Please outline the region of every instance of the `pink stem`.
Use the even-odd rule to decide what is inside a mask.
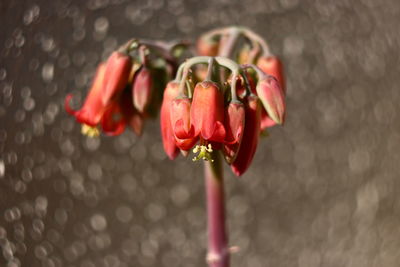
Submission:
[[[213,156],[214,162],[206,161],[205,164],[205,181],[207,204],[207,210],[208,242],[208,248],[207,261],[210,267],[229,267],[229,257],[228,240],[226,232],[225,221],[224,191],[223,180],[223,170],[219,153],[214,151]]]

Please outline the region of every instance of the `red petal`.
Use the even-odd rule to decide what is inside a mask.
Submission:
[[[280,86],[278,81],[272,76],[268,76],[267,78],[260,80],[257,86],[257,93],[263,105],[267,112],[268,116],[278,124],[283,124],[284,120],[286,107],[284,94]]]
[[[118,104],[114,104],[110,106],[109,106],[106,111],[105,111],[101,121],[103,131],[108,135],[113,136],[121,134],[124,130],[126,125],[126,122],[123,116],[121,109]]]
[[[259,137],[260,130],[261,112],[261,104],[257,96],[252,95],[247,98],[247,103],[245,103],[245,117],[246,115],[244,131],[242,141],[236,158],[234,162],[232,163],[231,168],[235,175],[240,176],[247,170],[251,163],[257,148]]]
[[[284,93],[285,94],[286,94],[286,90],[284,74],[283,67],[281,62],[278,58],[274,56],[269,56],[271,57],[262,57],[258,60],[257,65],[264,72],[275,77],[278,80],[281,87]]]
[[[270,118],[265,110],[266,109],[262,109],[261,124],[261,130],[263,130],[267,128],[273,127],[274,126],[278,124]]]
[[[199,135],[201,133],[203,139],[211,141],[220,141],[225,132],[223,128],[224,114],[224,102],[223,95],[215,83],[207,81],[196,84],[194,92],[190,116],[191,123],[194,127],[195,135]]]
[[[165,89],[164,94],[163,102],[161,107],[160,122],[161,131],[163,144],[164,149],[169,158],[172,159],[176,158],[179,152],[179,150],[176,144],[175,137],[172,129],[170,117],[170,110],[171,102],[178,94],[178,88],[179,84],[175,82],[170,82]]]
[[[128,82],[131,69],[132,65],[131,58],[127,55],[117,51],[114,51],[111,55],[107,61],[105,73],[104,85],[104,89],[102,93],[102,100],[104,104],[108,104],[114,96],[120,92],[124,89]]]
[[[134,79],[133,88],[133,102],[135,107],[139,112],[143,112],[150,103],[151,99],[152,91],[152,79],[150,70],[145,67],[142,67],[136,74]]]
[[[101,98],[101,94],[103,86],[104,75],[105,71],[105,64],[101,63],[98,67],[91,89],[90,89],[83,105],[81,109],[75,112],[75,116],[78,122],[86,124],[92,126],[96,126],[100,122],[106,107],[102,102]]]
[[[66,112],[70,114],[71,115],[75,116],[75,115],[77,111],[72,109],[70,106],[70,102],[73,97],[73,95],[72,94],[68,94],[65,99],[64,104],[64,105]]]

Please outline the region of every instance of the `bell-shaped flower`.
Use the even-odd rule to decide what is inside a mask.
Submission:
[[[131,69],[132,67],[132,61],[129,55],[126,54],[119,51],[114,51],[108,59],[106,64],[105,77],[103,84],[102,100],[105,105],[109,103],[113,97],[122,91],[128,83]]]
[[[179,152],[179,149],[176,143],[171,121],[171,105],[173,100],[178,96],[179,92],[179,83],[174,81],[170,81],[167,85],[163,95],[163,101],[161,106],[160,119],[161,132],[162,136],[163,146],[166,153],[170,159],[176,158]]]
[[[230,164],[235,160],[236,156],[241,144],[244,131],[245,121],[245,111],[244,106],[241,102],[237,101],[231,101],[225,111],[225,126],[226,132],[225,143],[223,147],[223,151],[225,156],[226,161]]]
[[[275,77],[279,82],[280,86],[285,94],[286,94],[286,87],[283,66],[281,62],[278,57],[274,56],[264,56],[259,58],[257,62],[257,66],[264,72]]]
[[[256,89],[258,95],[268,115],[272,120],[278,124],[283,124],[285,116],[285,111],[286,107],[284,94],[279,84],[279,83],[275,77],[269,75],[261,79],[258,83]]]
[[[136,73],[135,77],[134,78],[132,90],[133,92],[133,102],[136,109],[141,113],[143,113],[150,103],[151,101],[153,84],[151,72],[144,64]]]
[[[204,81],[197,84],[194,90],[190,114],[190,120],[194,130],[194,135],[199,137],[207,141],[211,141],[223,143],[225,139],[226,132],[224,126],[224,101],[223,94],[216,84],[210,81]]]
[[[211,38],[200,38],[197,42],[197,51],[200,56],[213,56],[213,57],[218,55],[219,45],[219,41]]]
[[[244,131],[241,144],[238,152],[236,158],[231,165],[231,168],[235,175],[240,176],[247,170],[251,163],[257,148],[259,137],[260,132],[261,110],[261,104],[258,97],[252,94],[246,98],[244,103],[245,107],[245,122]]]
[[[65,102],[65,108],[68,113],[76,117],[77,121],[81,123],[89,126],[94,127],[100,122],[103,115],[106,109],[106,105],[102,102],[103,82],[105,78],[105,74],[106,66],[103,62],[98,67],[95,75],[93,83],[90,90],[81,109],[77,110],[73,110],[70,106],[70,101],[72,98],[72,94],[67,95]]]
[[[194,127],[191,125],[190,118],[191,103],[190,99],[184,96],[185,97],[179,97],[173,100],[171,104],[171,120],[172,126],[175,136],[177,146],[182,150],[187,151],[191,149],[197,141],[199,139],[194,134]]]

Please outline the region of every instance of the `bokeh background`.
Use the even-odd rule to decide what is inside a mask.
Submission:
[[[311,267],[322,266],[381,267],[400,266],[400,190],[399,186],[400,138],[397,108],[400,102],[399,45],[400,1],[353,0],[319,1],[282,0],[192,1],[174,0],[129,1],[120,0],[56,1],[34,0],[30,1],[2,0],[0,7],[0,266],[52,267],[181,266],[189,267],[204,266],[206,231],[202,165],[181,157],[172,163],[164,155],[157,121],[147,123],[144,135],[140,139],[128,131],[116,138],[89,139],[80,134],[80,127],[63,109],[64,96],[69,92],[84,96],[97,63],[130,37],[160,38],[168,40],[176,38],[195,39],[201,32],[220,26],[238,24],[248,26],[267,39],[273,51],[284,60],[288,83],[288,112],[286,126],[270,130],[270,137],[262,140],[251,168],[242,178],[236,179],[226,166],[226,182],[230,243],[240,247],[240,251],[232,256],[232,267],[281,267],[288,266]]]

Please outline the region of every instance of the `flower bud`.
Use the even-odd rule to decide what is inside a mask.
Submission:
[[[260,98],[263,105],[266,110],[269,117],[278,124],[283,124],[284,120],[285,112],[285,97],[283,92],[279,85],[279,82],[272,76],[268,76],[265,78],[261,79],[258,83],[256,88],[257,94]]]
[[[226,161],[230,164],[235,160],[238,151],[241,144],[242,139],[244,130],[245,122],[245,112],[244,107],[242,103],[238,101],[232,101],[228,106],[225,112],[225,127],[226,131],[225,144],[223,148],[224,153]]]
[[[245,100],[245,122],[244,131],[241,144],[236,158],[232,164],[231,163],[231,168],[235,175],[240,176],[247,170],[251,163],[257,148],[259,137],[260,130],[261,110],[261,104],[257,96],[251,95]]]
[[[286,94],[286,90],[285,81],[282,63],[281,62],[277,57],[273,56],[268,56],[270,57],[262,57],[258,60],[257,65],[262,71],[268,74],[273,76],[278,80],[281,87],[284,93],[285,94]]]
[[[126,54],[115,50],[107,60],[105,73],[104,84],[103,83],[104,88],[102,94],[102,100],[105,105],[109,103],[112,98],[123,90],[129,81],[129,77],[132,65],[131,58]]]
[[[201,138],[210,141],[223,142],[226,134],[223,123],[224,121],[224,101],[223,94],[216,84],[210,81],[204,81],[197,84],[194,91],[190,116],[191,123],[194,128],[194,132],[195,136],[201,136]]]
[[[142,66],[138,71],[135,76],[132,88],[133,92],[133,102],[136,109],[141,113],[143,113],[148,105],[150,104],[152,93],[152,77],[151,72],[146,66]]]

